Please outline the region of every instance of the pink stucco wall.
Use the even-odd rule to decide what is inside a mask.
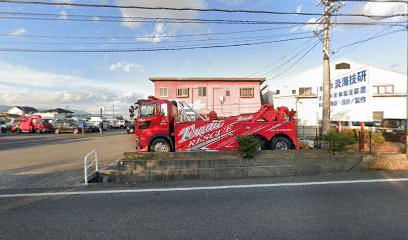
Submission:
[[[219,81],[155,81],[155,96],[161,99],[178,100],[186,101],[190,106],[194,106],[194,109],[201,114],[206,114],[213,109],[220,116],[229,116],[238,115],[244,113],[249,113],[256,112],[261,107],[260,90],[260,82],[249,81],[247,82]],[[254,97],[240,97],[240,88],[254,88]],[[189,88],[189,96],[185,98],[177,98],[177,89],[181,88]],[[207,87],[207,96],[198,96],[198,87]],[[160,96],[160,87],[168,87],[168,96],[164,97]],[[221,105],[220,96],[224,96],[224,101]],[[230,90],[230,96],[226,96],[226,91]]]

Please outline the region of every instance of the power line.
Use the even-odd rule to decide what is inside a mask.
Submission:
[[[316,13],[294,12],[273,11],[263,10],[234,9],[208,8],[187,8],[165,7],[150,7],[146,6],[126,5],[99,4],[76,3],[66,2],[55,2],[33,1],[4,0],[0,0],[0,2],[6,3],[25,4],[43,5],[64,6],[86,7],[99,8],[119,8],[130,9],[153,10],[158,10],[181,11],[187,11],[210,12],[238,13],[245,13],[266,14],[289,15],[319,16],[322,14]],[[390,1],[390,0],[346,0],[343,2],[384,2],[403,3],[407,3],[407,1],[401,0]]]
[[[0,52],[27,52],[48,53],[91,53],[114,52],[145,52],[168,51],[184,50],[201,49],[206,49],[210,46],[206,45],[204,46],[182,46],[174,47],[152,48],[140,48],[108,49],[43,49],[21,48],[0,48]],[[250,43],[233,44],[219,45],[212,45],[211,48],[221,48],[234,47],[247,46],[267,44],[274,43],[291,41],[309,38],[313,37],[299,37],[297,38],[283,39],[270,41],[266,41]]]
[[[318,40],[314,46],[313,46],[306,52],[295,62],[290,66],[282,72],[279,74],[271,78],[268,78],[268,80],[272,80],[277,78],[291,70],[294,66],[298,63],[307,55],[321,42],[319,41]]]
[[[220,20],[202,19],[198,21],[191,21],[190,19],[186,19],[182,21],[178,20],[171,20],[164,22],[167,23],[192,24],[203,23],[224,24],[257,25],[290,25],[288,24],[297,25],[322,25],[318,22],[302,22],[280,21],[263,21],[257,20],[253,21],[243,20]],[[57,21],[61,22],[66,21],[94,22],[96,20],[88,19],[80,19],[66,18],[68,19],[60,18],[53,18],[21,17],[8,17],[0,16],[0,19],[6,19],[29,20],[34,20]],[[401,21],[399,22],[336,22],[335,25],[385,25],[383,26],[391,25],[404,24],[406,23]],[[161,23],[164,21],[151,19],[131,20],[118,20],[114,19],[112,20],[100,20],[100,22],[125,22],[148,23],[155,23],[159,22]]]
[[[172,35],[167,35],[145,36],[67,36],[45,35],[25,35],[27,34],[17,36],[9,33],[0,33],[0,36],[24,38],[48,38],[53,39],[51,38],[60,39],[136,39],[134,38],[141,39],[149,39],[158,37],[163,38],[171,38],[192,37],[209,36],[209,33],[195,34]],[[268,31],[283,29],[287,29],[295,27],[297,25],[293,25],[289,26],[284,26],[280,27],[266,28],[251,30],[238,31],[222,32],[217,32],[211,34],[213,35],[229,35],[245,33],[263,32]]]
[[[55,2],[33,1],[28,1],[6,0],[0,0],[0,2],[6,3],[27,4],[42,5],[65,6],[85,7],[102,8],[117,8],[130,9],[153,10],[158,10],[181,11],[188,11],[209,12],[213,12],[236,13],[246,13],[265,14],[269,14],[292,15],[310,15],[308,16],[322,15],[318,13],[307,13],[287,12],[260,10],[235,9],[208,8],[187,8],[165,7],[150,7],[146,6],[124,5],[98,4],[75,3],[67,2]]]
[[[390,32],[375,36],[361,40],[348,44],[342,46],[338,48],[337,49],[334,53],[335,54],[342,50],[344,48],[352,46],[358,44],[362,43],[375,39],[380,38],[380,37],[388,35],[399,32],[404,32],[407,30],[398,30]]]
[[[152,17],[128,16],[124,17],[120,16],[104,15],[93,15],[73,14],[69,14],[69,17],[80,18],[88,18],[94,21],[97,21],[103,19],[117,19],[122,21],[127,20],[141,19],[164,20],[195,20],[197,21],[201,19],[197,18],[174,18]],[[398,17],[402,17],[407,16],[407,13],[402,12],[397,14],[383,15],[376,15],[360,13],[361,14],[353,13],[342,13],[332,14],[332,16],[341,17],[365,17],[375,19],[380,19]],[[42,13],[34,12],[18,12],[12,11],[4,12],[3,10],[0,14],[7,15],[17,15],[30,16],[61,17],[61,14]],[[297,13],[287,12],[281,12],[279,13],[290,14],[302,15],[313,16],[322,16],[322,13],[311,13],[301,12]],[[224,19],[213,19],[216,20],[221,21]]]
[[[302,49],[310,43],[313,39],[313,38],[307,40],[299,46],[294,49],[284,56],[278,60],[269,65],[258,71],[248,76],[248,77],[257,76],[261,76],[266,74],[257,75],[260,73],[269,68],[284,60],[285,59],[293,53],[297,51],[298,50]],[[269,70],[268,74],[270,72]]]
[[[295,55],[283,63],[276,67],[261,75],[259,76],[263,76],[266,77],[282,68],[283,67],[288,64],[297,57],[309,48],[308,44],[312,42],[311,41],[303,47],[299,49],[299,51],[294,54]],[[318,40],[317,39],[316,44],[320,41]],[[311,40],[313,40],[312,38]]]
[[[13,44],[22,45],[20,44],[27,45],[76,45],[74,44],[81,45],[126,45],[143,44],[147,44],[152,42],[98,42],[30,42],[1,42],[0,40],[0,44]],[[310,34],[310,32],[301,32],[297,33],[293,33],[274,35],[268,35],[256,36],[244,37],[222,38],[216,38],[210,39],[216,41],[235,40],[239,39],[239,41],[232,41],[220,42],[224,44],[229,43],[244,42],[249,40],[252,41],[267,39],[273,39],[291,36],[300,35]],[[208,42],[208,39],[201,39],[199,40],[177,40],[161,42],[153,42],[156,44],[162,44],[182,42]]]
[[[341,0],[344,2],[368,2],[385,3],[407,3],[408,1],[406,0]]]

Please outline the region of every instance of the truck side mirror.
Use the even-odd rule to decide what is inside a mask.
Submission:
[[[134,113],[134,109],[135,111],[134,106],[130,106],[129,109],[129,113]]]

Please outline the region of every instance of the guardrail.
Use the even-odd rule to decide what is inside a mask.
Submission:
[[[95,172],[99,171],[98,170],[98,157],[96,149],[94,149],[84,157],[84,177],[85,185],[88,185],[88,170],[94,163],[95,165]],[[94,155],[94,158],[92,162],[88,165],[89,156]]]

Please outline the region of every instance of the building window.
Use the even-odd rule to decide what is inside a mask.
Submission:
[[[230,90],[226,90],[226,96],[230,96]]]
[[[292,94],[296,94],[296,90],[292,90]]]
[[[207,94],[206,87],[198,87],[198,96],[207,96]]]
[[[276,90],[275,93],[275,95],[279,95],[280,94],[280,90]]]
[[[299,95],[306,96],[311,96],[312,94],[312,88],[310,87],[306,87],[308,88],[299,88]]]
[[[254,89],[252,88],[240,88],[240,97],[254,97]]]
[[[373,89],[373,93],[376,94],[390,94],[394,93],[394,85],[374,85],[372,89]]]
[[[160,91],[159,96],[162,97],[168,97],[168,88],[166,87],[160,87]]]
[[[177,97],[188,97],[189,95],[189,88],[185,88],[181,89],[177,89]]]

